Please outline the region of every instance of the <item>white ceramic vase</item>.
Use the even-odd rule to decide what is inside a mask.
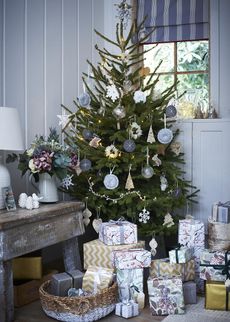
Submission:
[[[57,188],[56,177],[54,176],[51,177],[48,173],[41,173],[43,174],[39,174],[39,180],[38,185],[39,195],[38,193],[39,199],[41,196],[40,202],[43,203],[50,203],[57,202],[58,200],[58,193]]]

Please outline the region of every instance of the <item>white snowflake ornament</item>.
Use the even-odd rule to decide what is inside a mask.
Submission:
[[[107,93],[106,96],[107,97],[111,98],[114,103],[119,97],[119,93],[115,85],[113,83],[112,85],[108,85],[106,88]]]
[[[72,179],[73,175],[67,175],[62,181],[61,186],[67,189],[67,190],[72,186],[74,185],[72,181]]]
[[[119,154],[119,150],[112,144],[112,145],[106,147],[105,149],[105,153],[106,157],[113,159],[117,158]]]
[[[144,208],[143,209],[139,214],[139,222],[146,223],[149,221],[150,217],[150,212],[148,211]]]
[[[142,134],[142,130],[140,126],[140,124],[139,126],[136,122],[132,122],[130,126],[130,137],[134,139],[135,139],[139,138]]]
[[[137,90],[136,92],[135,90],[134,97],[133,96],[135,103],[141,103],[139,102],[145,103],[146,101],[146,96],[145,92],[141,91],[142,90]]]

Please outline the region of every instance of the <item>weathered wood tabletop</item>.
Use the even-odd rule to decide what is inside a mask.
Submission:
[[[78,241],[77,236],[84,234],[84,227],[82,217],[82,211],[84,207],[84,203],[76,201],[68,201],[52,204],[42,204],[40,208],[31,210],[21,209],[11,212],[4,210],[0,212],[0,322],[10,322],[14,320],[13,285],[12,260],[14,258],[51,245],[55,244],[59,242],[63,242],[63,254],[65,269],[69,271],[77,268],[81,270],[81,264],[78,246]]]

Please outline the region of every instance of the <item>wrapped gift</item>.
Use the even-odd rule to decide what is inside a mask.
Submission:
[[[224,283],[224,282],[207,281],[205,284],[205,307],[206,309],[219,310],[230,310],[230,295]]]
[[[133,317],[139,315],[139,311],[138,304],[133,301],[130,301],[125,303],[121,302],[116,304],[115,310],[115,314],[122,317],[127,318]]]
[[[183,285],[184,303],[187,304],[196,304],[197,302],[197,292],[196,283],[192,281],[187,281],[189,282],[184,282]]]
[[[200,255],[200,264],[204,264],[221,265],[226,265],[226,262],[230,260],[230,251],[225,251],[219,250],[221,251],[215,251],[208,249],[203,249]]]
[[[180,275],[182,279],[182,281],[185,281],[194,280],[195,276],[195,263],[193,259],[185,263],[179,264],[170,264],[168,257],[163,259],[152,260],[150,270],[150,276],[155,277],[163,276],[164,277],[171,276]]]
[[[53,275],[51,281],[51,291],[53,295],[60,296],[67,296],[68,294],[68,290],[71,288],[75,288],[77,289],[82,287],[82,283],[83,275],[84,275],[81,271],[77,270],[73,270],[73,271],[56,274]]]
[[[100,226],[99,231],[99,239],[104,243],[107,245],[111,245],[130,244],[137,243],[137,225],[134,224],[127,221],[122,220],[114,221],[110,220],[112,221],[102,223]]]
[[[208,245],[209,249],[214,250],[230,250],[230,223],[226,223],[216,222],[210,219],[208,221]]]
[[[203,295],[204,293],[204,282],[205,282],[204,280],[200,278],[200,274],[201,273],[197,272],[195,274],[195,279],[197,294],[199,294]]]
[[[136,297],[136,292],[143,292],[143,270],[142,268],[138,268],[136,269],[117,269],[116,273],[119,293],[119,297],[120,301],[128,300],[133,299]]]
[[[114,275],[114,271],[113,269],[98,267],[93,267],[89,266],[83,278],[83,282],[82,287],[84,291],[90,292],[94,293],[94,294],[103,289],[109,287],[113,280]]]
[[[215,221],[225,223],[230,223],[230,201],[229,201],[225,203],[217,202],[215,202],[212,207],[212,220]]]
[[[169,251],[169,257],[170,263],[185,263],[189,261],[193,257],[194,251],[193,247],[187,248],[189,247],[183,246],[179,246],[173,250]]]
[[[114,261],[114,266],[119,269],[128,269],[139,268],[150,267],[151,263],[151,252],[148,251],[143,249],[129,249],[127,250],[119,250],[113,251]]]
[[[83,246],[84,252],[83,250],[84,258],[84,268],[87,269],[89,265],[90,266],[104,267],[109,268],[113,268],[113,251],[132,248],[132,249],[137,248],[143,248],[145,247],[145,243],[144,241],[140,241],[134,244],[126,245],[106,245],[98,239],[91,241],[84,244]]]
[[[42,279],[42,257],[38,256],[36,257],[20,257],[13,259],[12,263],[13,269],[13,274],[14,280],[38,279]]]
[[[179,244],[189,247],[195,247],[193,246],[203,247],[204,249],[205,243],[205,232],[204,223],[198,220],[190,219],[179,220],[179,241],[178,239]]]
[[[164,277],[152,278],[150,277],[147,282],[148,286],[148,290],[149,298],[150,309],[153,315],[158,315],[179,314],[183,314],[185,310],[183,292],[182,281],[180,277],[162,278]]]

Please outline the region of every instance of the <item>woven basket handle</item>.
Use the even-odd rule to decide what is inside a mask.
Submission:
[[[81,298],[83,299],[78,299],[79,301],[75,304],[73,308],[72,308],[67,305],[62,301],[57,300],[59,299],[54,299],[54,301],[57,305],[58,306],[65,311],[70,313],[80,315],[84,314],[89,310],[90,306],[89,300]]]

